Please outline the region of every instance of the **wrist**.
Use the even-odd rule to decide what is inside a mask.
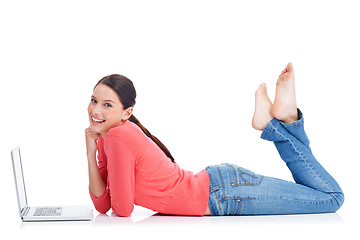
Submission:
[[[87,152],[87,155],[88,161],[96,161],[96,152]]]

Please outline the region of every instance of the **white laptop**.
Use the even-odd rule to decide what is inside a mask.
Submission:
[[[20,150],[19,146],[11,151],[15,182],[17,194],[20,216],[23,221],[71,221],[88,220],[92,220],[93,215],[92,212],[92,208],[89,206],[60,206],[44,207],[40,206],[36,207],[32,207],[28,206],[27,200],[21,160]]]

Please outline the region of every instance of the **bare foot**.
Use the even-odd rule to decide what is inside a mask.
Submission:
[[[263,130],[271,119],[273,118],[270,113],[270,110],[272,106],[272,104],[267,94],[267,90],[266,85],[265,83],[261,83],[259,87],[255,94],[255,109],[252,121],[252,126],[257,130]]]
[[[294,70],[292,64],[288,63],[286,67],[282,72],[279,77],[277,81],[275,99],[273,104],[271,108],[271,115],[277,119],[285,123],[289,123],[294,122],[298,120],[297,106],[296,102],[295,83]]]

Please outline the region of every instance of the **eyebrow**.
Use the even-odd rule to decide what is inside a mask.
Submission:
[[[104,102],[109,102],[116,103],[114,101],[110,100],[104,100]],[[92,95],[91,98],[97,99],[96,98],[96,97]]]

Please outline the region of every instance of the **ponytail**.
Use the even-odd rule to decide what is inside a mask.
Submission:
[[[162,142],[157,138],[150,133],[139,121],[134,115],[130,115],[132,116],[128,120],[136,124],[145,134],[147,136],[155,142],[165,154],[168,158],[170,158],[172,162],[176,162],[175,161],[170,152]]]

